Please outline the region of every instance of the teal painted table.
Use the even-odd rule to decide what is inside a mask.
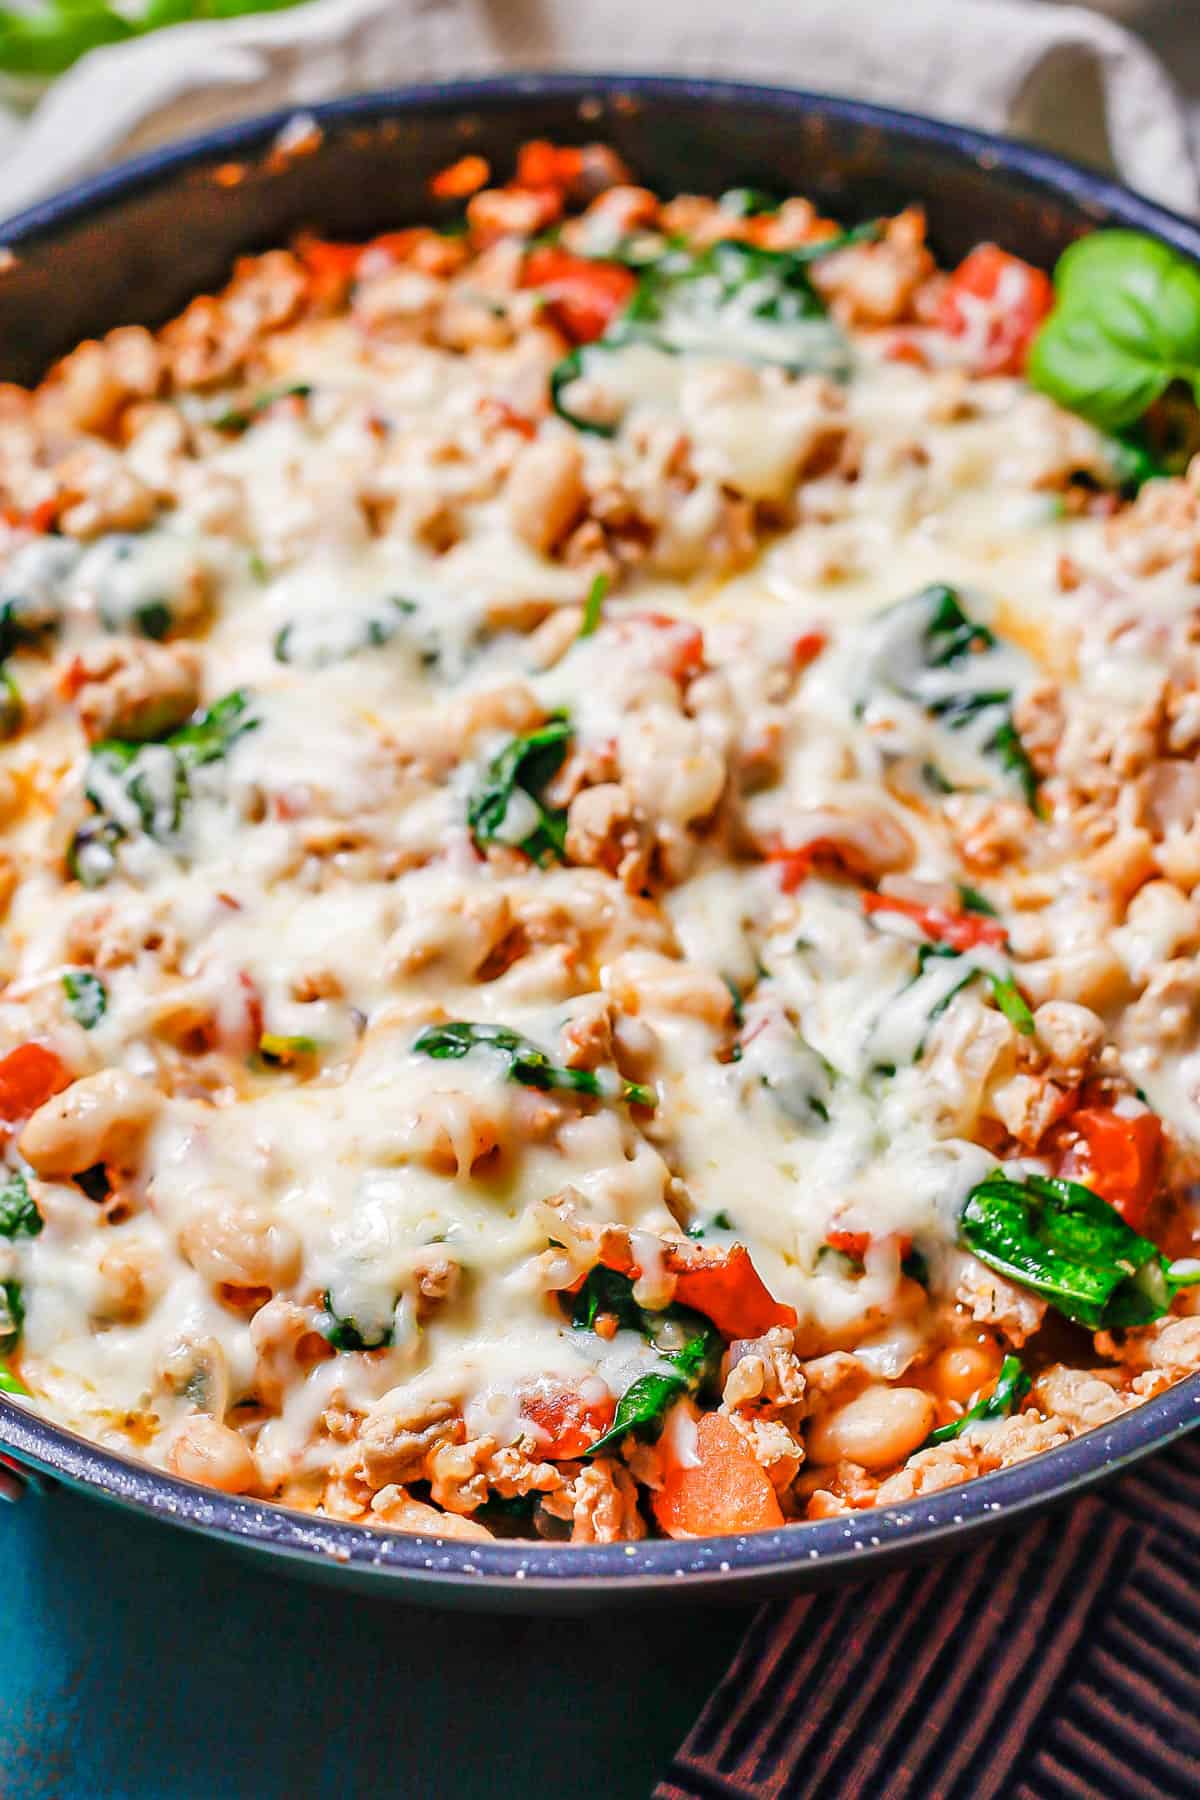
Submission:
[[[436,1614],[304,1584],[161,1526],[138,1526],[115,1512],[59,1490],[0,1510],[0,1795],[10,1800],[324,1800],[433,1800],[536,1799],[563,1781],[574,1795],[643,1800],[733,1654],[748,1617],[746,1610],[686,1609],[571,1620]]]

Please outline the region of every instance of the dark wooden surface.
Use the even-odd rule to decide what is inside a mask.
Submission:
[[[686,1609],[551,1620],[420,1611],[306,1584],[162,1526],[142,1526],[107,1508],[60,1490],[0,1509],[0,1791],[5,1800],[242,1800],[307,1800],[307,1796],[461,1800],[539,1797],[552,1788],[614,1800],[643,1800],[735,1651],[749,1614],[744,1610]]]

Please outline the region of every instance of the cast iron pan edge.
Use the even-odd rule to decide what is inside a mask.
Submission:
[[[240,123],[132,161],[0,225],[0,241],[12,254],[0,264],[0,379],[30,381],[76,341],[126,321],[155,324],[222,279],[235,255],[278,243],[303,226],[350,237],[429,215],[428,175],[468,147],[484,149],[503,172],[519,142],[530,136],[613,142],[642,178],[663,190],[715,191],[741,182],[809,194],[850,220],[922,200],[937,248],[951,258],[988,236],[1047,266],[1071,238],[1099,223],[1152,231],[1200,261],[1200,228],[1108,180],[1035,148],[864,104],[778,89],[660,77],[518,76],[362,96],[306,109],[322,129],[320,145],[301,155],[271,153],[295,109]],[[912,1503],[740,1538],[574,1547],[511,1541],[485,1545],[384,1534],[202,1489],[97,1447],[0,1395],[0,1446],[33,1469],[141,1514],[262,1554],[311,1577],[388,1590],[409,1601],[466,1607],[576,1610],[679,1596],[744,1600],[775,1587],[811,1587],[867,1578],[904,1562],[952,1552],[1084,1490],[1200,1424],[1199,1374],[1099,1429],[1010,1469]]]

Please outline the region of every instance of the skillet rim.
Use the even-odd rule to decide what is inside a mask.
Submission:
[[[160,1517],[198,1534],[271,1555],[309,1574],[352,1573],[416,1600],[471,1607],[513,1601],[531,1607],[660,1596],[741,1599],[774,1585],[811,1586],[872,1575],[907,1560],[975,1543],[979,1536],[1070,1498],[1200,1426],[1200,1372],[1101,1427],[1014,1466],[910,1503],[747,1536],[578,1546],[510,1540],[486,1544],[385,1533],[197,1486],[98,1446],[0,1393],[0,1448],[30,1468],[147,1517]],[[133,198],[202,164],[263,151],[298,113],[328,130],[380,125],[396,115],[486,110],[545,97],[653,102],[660,95],[710,107],[737,104],[794,116],[824,115],[1012,176],[1100,221],[1112,215],[1200,259],[1200,225],[1098,173],[1031,145],[872,103],[766,84],[647,74],[564,72],[523,73],[379,90],[307,106],[292,105],[201,133],[126,161],[0,223],[0,245],[34,247],[89,216],[93,209]]]

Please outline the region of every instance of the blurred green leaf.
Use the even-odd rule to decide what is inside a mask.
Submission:
[[[150,0],[128,15],[96,0],[51,0],[29,11],[0,7],[0,72],[24,76],[49,77],[62,73],[89,51],[172,25],[206,19],[227,19],[260,12],[280,10],[299,4],[302,0]]]

